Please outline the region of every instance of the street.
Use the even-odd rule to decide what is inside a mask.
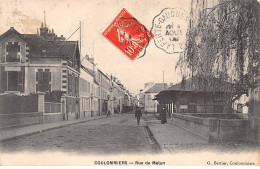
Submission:
[[[170,123],[162,124],[152,115],[144,115],[141,119],[139,127],[133,114],[122,114],[109,117],[104,117],[100,119],[95,119],[80,123],[69,125],[55,129],[34,134],[27,135],[0,142],[1,151],[4,152],[32,151],[36,152],[41,151],[53,151],[74,152],[88,154],[94,153],[99,154],[135,153],[148,153],[153,154],[163,152],[171,152],[171,153],[199,151],[204,150],[224,152],[231,152],[252,151],[258,148],[256,145],[249,143],[209,143],[201,137],[177,126]]]
[[[149,133],[147,130],[145,122],[141,119],[140,126],[137,125],[136,120],[133,114],[125,114],[121,115],[117,115],[112,117],[107,117],[78,124],[68,126],[40,133],[11,140],[7,141],[1,143],[1,150],[4,152],[31,151],[60,151],[69,152],[92,153],[99,153],[97,154],[107,153],[111,154],[116,153],[138,153],[142,152],[149,153],[157,153],[159,150],[153,139],[149,137]]]

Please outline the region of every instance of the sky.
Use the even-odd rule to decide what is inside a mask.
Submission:
[[[12,25],[19,33],[36,33],[36,28],[40,27],[41,23],[44,19],[43,11],[46,11],[46,22],[48,28],[53,29],[58,36],[62,35],[68,38],[79,26],[80,21],[82,25],[82,56],[88,55],[95,58],[95,61],[100,69],[105,73],[111,74],[117,77],[130,92],[137,93],[144,87],[144,83],[148,82],[163,83],[163,70],[164,72],[164,83],[177,83],[181,81],[181,75],[174,69],[180,54],[168,54],[155,46],[153,39],[147,48],[145,56],[139,59],[131,60],[101,34],[123,8],[124,8],[149,30],[151,29],[153,18],[161,12],[165,8],[180,8],[184,10],[188,13],[190,12],[190,0],[103,0],[27,0],[0,0],[0,22],[5,24],[0,24],[0,34],[5,33]],[[79,40],[79,30],[69,39],[72,40]]]

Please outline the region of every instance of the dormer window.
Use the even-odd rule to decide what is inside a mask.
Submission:
[[[6,62],[21,62],[21,54],[20,49],[21,45],[17,42],[8,42],[6,45]]]

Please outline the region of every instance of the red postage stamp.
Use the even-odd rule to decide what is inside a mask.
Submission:
[[[138,21],[128,12],[123,8],[121,11],[108,27],[105,30],[102,34],[108,39],[132,60],[135,59],[138,54],[143,50],[144,50],[143,55],[145,54],[145,49],[153,36],[148,29]]]

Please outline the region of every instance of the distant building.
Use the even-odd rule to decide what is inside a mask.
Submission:
[[[98,68],[97,75],[97,81],[99,84],[99,95],[100,97],[99,101],[100,111],[100,115],[105,115],[108,111],[109,106],[110,102],[109,104],[110,92],[111,89],[110,84],[110,78],[99,69]]]
[[[81,110],[81,114],[83,114],[87,112],[87,115],[92,117],[95,116],[99,116],[100,114],[100,106],[99,108],[100,102],[99,104],[100,100],[99,92],[100,94],[99,87],[99,83],[97,80],[97,68],[95,63],[94,62],[94,58],[89,58],[87,55],[82,61],[80,79],[80,86]]]
[[[112,98],[111,100],[113,105],[113,109],[115,114],[118,114],[122,112],[123,105],[124,93],[122,90],[122,85],[116,77],[111,76],[112,91],[113,95],[112,93]]]
[[[156,83],[152,85],[148,90],[144,92],[144,109],[146,112],[153,113],[151,112],[155,113],[157,112],[157,108],[158,102],[155,100],[153,100],[157,94],[163,90],[168,88],[168,87],[167,83]]]
[[[138,106],[141,107],[145,107],[145,92],[150,89],[150,87],[155,83],[153,82],[148,82],[150,83],[145,83],[144,86],[144,88],[140,90],[140,91],[137,96],[138,100]]]
[[[83,117],[89,117],[93,116],[92,109],[93,96],[94,80],[94,75],[92,70],[87,68],[82,65],[81,66],[80,77],[79,83],[80,107],[80,116]]]

